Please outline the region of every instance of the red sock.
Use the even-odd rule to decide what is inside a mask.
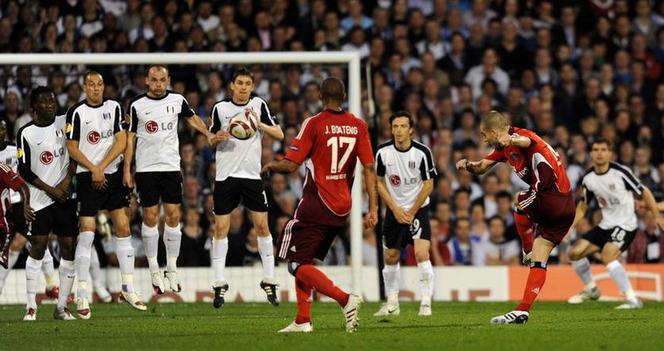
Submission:
[[[297,315],[295,323],[300,324],[306,323],[311,321],[311,301],[312,287],[308,284],[301,280],[296,277],[295,283],[297,302]]]
[[[336,286],[334,284],[324,273],[311,264],[303,264],[297,269],[296,278],[299,279],[315,289],[316,291],[325,295],[337,301],[341,306],[345,306],[348,301],[349,294],[345,292]]]
[[[514,309],[521,311],[528,311],[529,313],[531,307],[538,295],[545,282],[546,276],[546,269],[540,265],[533,267],[531,266],[528,278],[523,297],[521,303]],[[538,262],[532,262],[536,264],[540,262]]]
[[[520,214],[514,211],[514,217],[517,230],[521,240],[523,249],[526,254],[532,251],[533,244],[532,229],[533,225],[529,218],[524,214]]]

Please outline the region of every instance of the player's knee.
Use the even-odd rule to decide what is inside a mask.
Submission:
[[[153,227],[157,226],[158,222],[158,213],[151,211],[145,211],[143,220],[145,224],[149,227]]]
[[[23,247],[24,247],[27,240],[21,235],[16,235],[10,244],[10,250],[13,251],[22,251]]]
[[[87,232],[85,231],[95,232],[96,230],[96,221],[94,217],[81,217],[79,223],[79,228],[80,232]]]
[[[602,252],[601,258],[604,265],[607,265],[613,261],[618,260],[619,256],[620,256],[620,252],[619,251],[617,252]]]
[[[288,263],[288,270],[290,274],[294,277],[296,277],[297,270],[299,269],[300,265],[298,262],[290,261]]]
[[[570,250],[569,255],[571,260],[575,261],[583,258],[581,250],[574,249]]]
[[[384,258],[386,266],[387,265],[395,265],[400,262],[399,261],[399,252],[395,250],[386,250],[384,254]]]
[[[262,222],[264,223],[258,223],[255,228],[258,236],[265,237],[270,236],[270,231],[268,226],[266,222]]]
[[[424,250],[420,250],[415,252],[416,261],[419,263],[420,262],[424,262],[429,260],[430,259],[429,254],[429,252]]]
[[[165,221],[168,226],[173,227],[177,226],[180,222],[181,218],[180,211],[178,210],[168,210],[166,213],[165,217]]]
[[[40,260],[43,258],[47,245],[47,237],[46,236],[42,237],[34,238],[31,242],[30,256],[34,258],[35,259]]]
[[[72,240],[65,241],[67,242],[60,241],[60,250],[61,258],[69,261],[73,261],[74,259],[74,249]]]
[[[130,230],[128,224],[129,223],[125,223],[121,225],[118,225],[116,228],[116,235],[118,238],[122,238],[129,237],[130,235]]]

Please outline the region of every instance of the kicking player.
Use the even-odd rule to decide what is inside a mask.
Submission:
[[[510,126],[506,118],[498,111],[490,111],[481,123],[480,132],[483,138],[495,148],[484,160],[473,162],[463,159],[457,162],[457,170],[467,170],[476,175],[483,174],[498,162],[508,162],[521,179],[530,185],[530,189],[517,193],[515,218],[518,233],[521,238],[525,251],[530,259],[530,270],[522,301],[513,311],[491,319],[491,324],[520,324],[528,321],[530,309],[545,282],[547,261],[551,252],[563,239],[574,221],[575,211],[574,199],[566,172],[553,148],[532,131]]]
[[[219,308],[223,305],[225,294],[229,287],[224,275],[228,244],[227,236],[230,229],[230,214],[241,202],[249,211],[250,217],[257,234],[258,249],[263,267],[263,279],[259,286],[266,292],[268,301],[273,305],[278,306],[276,291],[277,287],[274,277],[274,253],[273,240],[268,226],[267,199],[260,173],[261,169],[262,141],[263,133],[279,141],[284,139],[284,134],[269,110],[265,101],[261,98],[252,94],[254,87],[254,78],[251,72],[243,68],[235,72],[230,83],[231,96],[215,104],[212,111],[212,124],[209,132],[216,133],[219,143],[216,148],[216,171],[214,191],[214,208],[216,229],[212,241],[212,265],[214,273],[213,287],[214,291],[213,307]],[[254,136],[246,140],[229,138],[228,129],[230,118],[246,110],[257,120],[258,131]]]
[[[51,232],[58,236],[61,256],[59,271],[60,292],[54,315],[55,319],[71,320],[75,318],[70,312],[67,306],[67,300],[72,288],[75,275],[73,241],[78,231],[78,226],[76,202],[70,198],[70,184],[76,168],[75,163],[70,161],[66,146],[65,125],[65,116],[55,116],[56,102],[54,93],[48,88],[41,86],[31,91],[30,104],[35,119],[20,129],[17,136],[18,146],[17,154],[19,161],[18,171],[28,184],[30,195],[30,204],[35,212],[35,219],[31,222],[30,235],[31,250],[26,262],[26,277],[27,305],[24,321],[36,321],[37,304],[36,297],[41,261],[47,248],[48,236]]]
[[[385,266],[382,272],[385,283],[387,301],[374,316],[399,315],[400,311],[398,298],[400,282],[400,270],[399,262],[402,248],[413,243],[419,274],[421,300],[419,316],[428,316],[432,314],[431,305],[434,283],[434,274],[429,255],[431,232],[429,220],[429,196],[433,188],[434,179],[437,174],[430,149],[426,146],[412,139],[414,120],[408,112],[400,111],[390,117],[393,140],[379,146],[376,156],[376,166],[378,193],[387,206],[382,232],[384,239],[384,254]]]
[[[291,173],[297,170],[303,162],[308,161],[303,195],[294,214],[294,218],[288,222],[278,241],[278,256],[288,261],[289,272],[295,277],[297,304],[297,317],[291,324],[278,332],[313,332],[311,320],[311,299],[312,289],[333,299],[343,308],[346,332],[355,332],[358,325],[358,313],[362,298],[345,292],[338,287],[321,271],[313,265],[314,259],[324,259],[335,237],[346,233],[351,206],[351,189],[357,158],[362,162],[364,179],[369,196],[369,211],[364,224],[372,226],[376,225],[377,212],[376,179],[373,156],[366,123],[349,113],[342,110],[341,106],[346,97],[343,83],[337,78],[326,78],[320,88],[324,110],[317,115],[306,119],[283,160],[269,162],[262,170],[263,175],[269,172]]]
[[[6,268],[0,265],[0,294],[1,296],[6,278],[18,259],[21,252],[28,242],[26,238],[28,231],[28,227],[24,215],[23,203],[19,193],[15,191],[10,191],[9,200],[12,208],[10,218],[8,222],[13,223],[13,233],[11,241],[5,243],[5,249],[8,249],[6,265],[7,264]],[[18,166],[17,149],[15,144],[5,141],[7,131],[6,122],[2,119],[0,122],[0,162],[9,167],[14,173],[18,173]],[[45,250],[41,268],[43,274],[46,282],[45,294],[48,298],[57,299],[59,292],[59,288],[56,284],[55,273],[53,258],[49,250]]]
[[[164,276],[168,281],[172,291],[180,292],[182,288],[177,275],[177,260],[180,250],[182,232],[180,228],[182,195],[182,179],[179,150],[178,126],[180,118],[184,118],[190,127],[205,135],[209,144],[213,143],[215,136],[207,130],[206,126],[190,107],[184,97],[167,89],[170,84],[170,77],[167,67],[157,65],[150,67],[146,79],[148,92],[140,95],[131,101],[127,113],[129,128],[124,163],[123,185],[133,189],[134,183],[131,167],[135,154],[135,181],[143,212],[143,223],[141,231],[150,272],[153,289],[158,294],[163,294],[165,290],[157,259],[159,234],[158,227],[160,199],[165,213],[163,240],[165,245],[167,265]]]
[[[571,249],[570,256],[575,271],[584,284],[586,289],[568,299],[568,303],[577,304],[589,300],[598,300],[601,292],[592,278],[590,263],[587,257],[597,252],[601,252],[602,261],[605,265],[611,277],[627,300],[616,309],[631,309],[640,308],[644,305],[636,296],[626,272],[619,259],[623,252],[627,250],[634,239],[638,224],[634,203],[634,194],[642,197],[647,207],[655,218],[660,229],[664,231],[664,219],[659,213],[655,199],[651,191],[640,182],[627,167],[610,161],[612,157],[611,144],[606,140],[600,139],[592,143],[591,154],[593,166],[582,179],[584,196],[577,206],[575,224],[585,216],[587,207],[592,200],[596,199],[603,215],[600,223],[575,243]]]
[[[89,285],[91,258],[96,227],[96,216],[100,210],[108,210],[117,235],[117,255],[121,272],[122,288],[121,293],[125,301],[138,310],[144,311],[148,309],[135,292],[133,284],[134,260],[134,250],[131,245],[129,223],[125,210],[129,203],[129,189],[123,185],[123,175],[122,154],[126,145],[126,134],[122,126],[124,118],[120,104],[116,101],[103,98],[104,82],[101,74],[91,71],[84,75],[84,88],[86,99],[69,108],[67,115],[67,146],[70,157],[77,162],[76,175],[76,189],[79,206],[79,232],[75,255],[75,264],[78,284],[77,297],[77,312],[80,318],[88,319],[92,316],[89,303],[92,298]]]

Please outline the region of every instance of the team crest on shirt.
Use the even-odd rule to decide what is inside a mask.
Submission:
[[[158,126],[157,122],[153,120],[150,120],[145,123],[145,128],[148,133],[153,134],[157,132],[158,130]]]
[[[610,185],[609,183],[609,190],[614,191],[616,190],[616,188],[615,184],[611,183]]]
[[[393,175],[389,177],[389,179],[392,185],[396,187],[400,186],[401,182],[401,178],[397,175]]]
[[[412,169],[415,169],[416,167],[416,162],[414,161],[409,161],[408,163],[408,167]]]
[[[102,115],[103,119],[105,120],[109,120],[111,119],[111,115],[110,112],[104,112]]]
[[[100,141],[101,137],[101,136],[98,132],[93,130],[94,131],[90,131],[87,135],[87,141],[91,144],[96,144]]]
[[[49,151],[43,151],[40,155],[40,161],[45,165],[51,164],[55,156]]]

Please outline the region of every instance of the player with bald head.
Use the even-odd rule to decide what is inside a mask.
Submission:
[[[182,179],[180,163],[178,127],[179,122],[182,118],[189,127],[204,135],[210,145],[217,143],[217,137],[207,129],[205,124],[189,105],[186,99],[180,94],[168,90],[170,83],[170,76],[167,68],[160,65],[150,66],[146,79],[148,91],[134,98],[129,105],[126,117],[129,125],[124,162],[124,185],[130,188],[134,187],[134,178],[143,212],[142,236],[154,291],[158,294],[162,294],[166,291],[157,260],[159,234],[158,227],[161,202],[165,215],[163,239],[166,249],[166,258],[167,266],[163,276],[168,280],[172,291],[180,292],[182,288],[178,278],[176,261],[179,255],[182,234],[180,229],[182,194]],[[135,175],[132,175],[132,166],[135,157]]]
[[[84,88],[86,99],[71,107],[67,113],[67,148],[71,158],[77,162],[76,175],[76,189],[79,206],[79,233],[75,257],[76,274],[78,278],[77,309],[80,318],[87,319],[91,317],[90,302],[92,297],[90,289],[90,266],[94,248],[93,244],[96,228],[96,217],[99,211],[108,210],[115,229],[118,259],[122,278],[122,296],[131,306],[141,311],[145,311],[146,307],[135,292],[133,284],[134,260],[134,251],[130,241],[129,221],[125,210],[128,206],[130,190],[123,185],[123,155],[126,145],[126,132],[123,126],[124,116],[120,103],[111,99],[104,98],[104,80],[101,74],[91,70],[84,75]],[[100,297],[110,300],[110,296],[104,287],[96,283],[95,290]]]
[[[532,131],[511,126],[505,116],[497,111],[490,111],[483,119],[480,128],[480,134],[494,149],[484,159],[474,162],[464,159],[457,162],[457,170],[466,170],[477,175],[484,174],[498,162],[507,162],[521,179],[531,187],[517,194],[515,222],[524,249],[524,263],[530,264],[530,270],[522,301],[513,311],[491,319],[491,324],[520,324],[528,321],[530,309],[545,282],[547,261],[551,252],[563,239],[574,221],[575,213],[575,204],[568,177],[557,153],[549,144]]]

